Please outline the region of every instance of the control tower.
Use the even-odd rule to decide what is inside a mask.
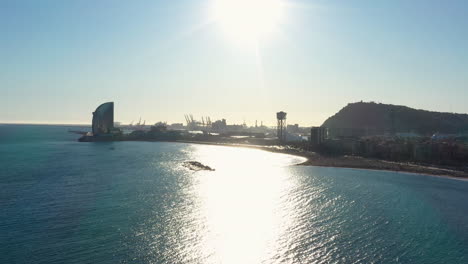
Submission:
[[[277,111],[276,117],[277,115],[277,136],[279,141],[281,142],[285,142],[286,138],[286,119],[287,113],[282,111],[278,112]]]

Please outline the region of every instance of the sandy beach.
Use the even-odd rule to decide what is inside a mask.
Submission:
[[[310,166],[333,167],[349,168],[375,170],[382,170],[400,172],[421,174],[433,176],[445,177],[468,180],[468,172],[454,168],[450,168],[433,165],[427,165],[405,162],[397,162],[366,158],[357,156],[326,156],[315,153],[316,152],[305,151],[293,148],[274,146],[267,146],[243,144],[217,143],[212,142],[190,141],[177,141],[175,142],[212,145],[251,148],[274,152],[300,156],[308,159],[297,166]]]

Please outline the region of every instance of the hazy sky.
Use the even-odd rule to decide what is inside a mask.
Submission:
[[[116,121],[130,122],[141,117],[149,121],[183,122],[185,113],[210,116],[212,120],[226,118],[229,123],[254,123],[257,119],[273,125],[276,110],[288,111],[288,123],[317,126],[348,103],[362,100],[405,105],[422,109],[468,113],[468,0],[393,0],[327,1],[283,0],[282,17],[275,22],[275,29],[257,41],[257,46],[238,41],[217,21],[212,19],[213,0],[130,1],[104,0],[94,1],[0,0],[0,122],[91,123],[91,112],[102,102],[115,101]],[[245,22],[242,14],[234,13],[233,21]],[[258,12],[260,18],[269,12]]]

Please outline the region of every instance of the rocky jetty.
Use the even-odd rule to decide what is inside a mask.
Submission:
[[[196,171],[206,170],[207,171],[212,171],[216,170],[212,168],[197,161],[186,161],[188,162],[184,162],[183,166],[191,170]]]

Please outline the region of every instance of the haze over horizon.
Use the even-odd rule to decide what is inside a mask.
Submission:
[[[226,118],[228,122],[253,124],[257,120],[273,126],[276,112],[282,110],[288,112],[288,123],[298,123],[304,126],[318,125],[349,103],[363,100],[401,105],[433,111],[467,113],[468,109],[465,99],[468,86],[468,31],[468,2],[459,0],[447,2],[437,1],[344,1],[266,0],[231,2],[227,0],[135,1],[30,1],[1,1],[0,6],[0,57],[2,62],[0,66],[0,123],[90,123],[92,111],[103,102],[114,101],[116,120],[127,123],[140,118],[150,124],[157,121],[184,122],[184,114],[210,116],[212,120]]]

